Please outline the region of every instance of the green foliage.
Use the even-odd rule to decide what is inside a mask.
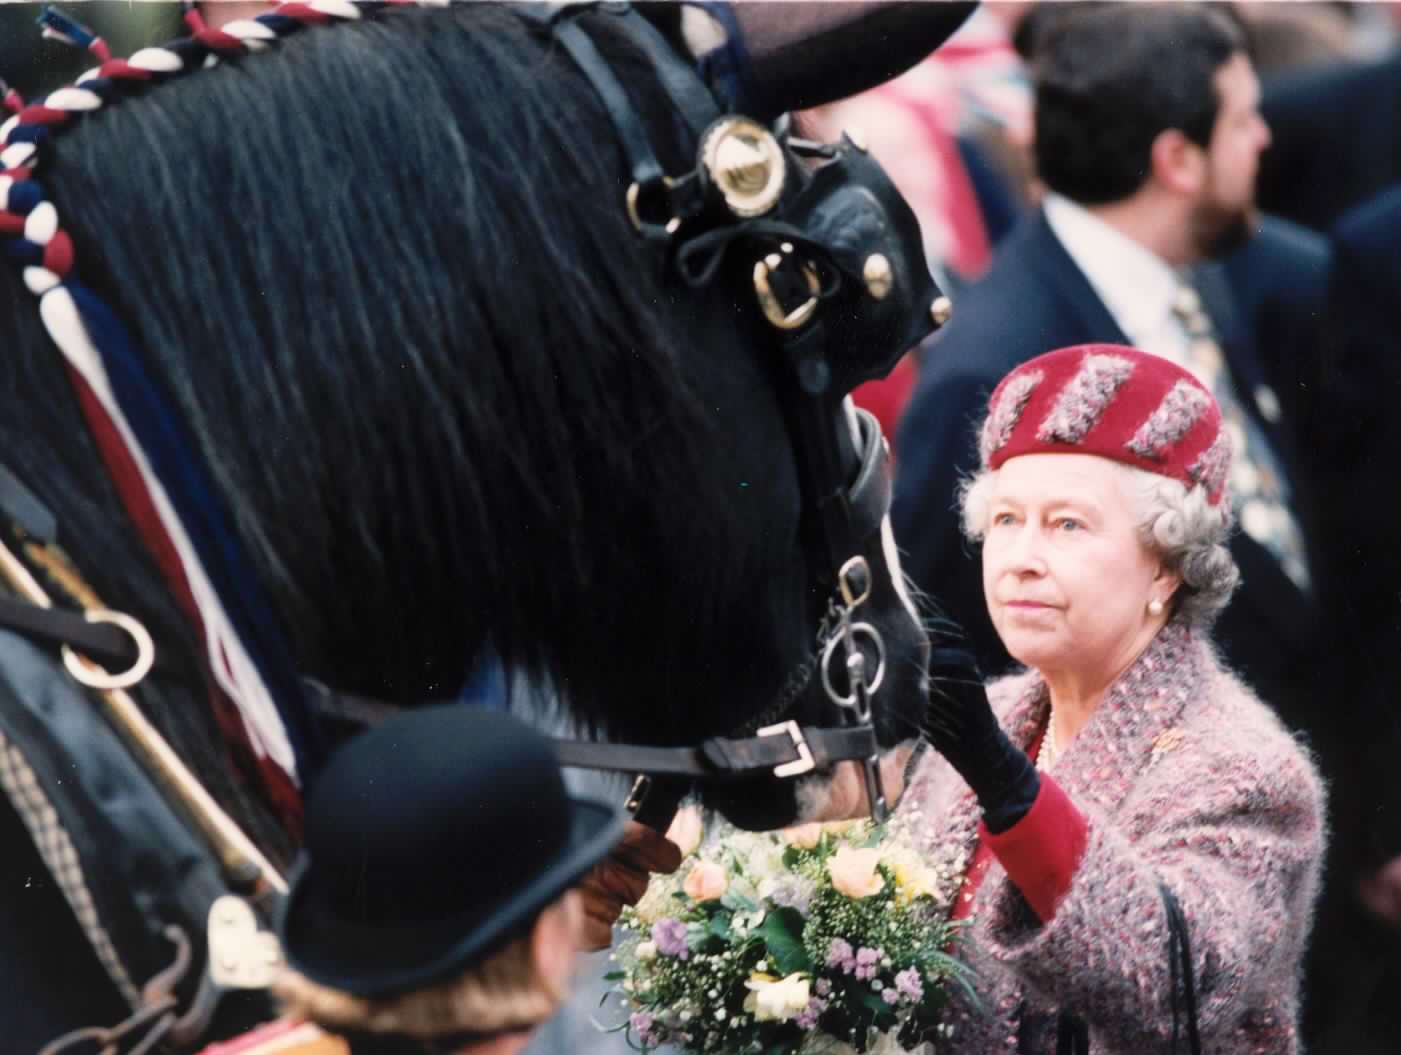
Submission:
[[[784,976],[799,972],[811,973],[813,966],[812,960],[804,946],[802,938],[805,923],[801,914],[792,908],[778,908],[768,913],[758,931],[766,945],[768,954],[774,965],[777,973]]]

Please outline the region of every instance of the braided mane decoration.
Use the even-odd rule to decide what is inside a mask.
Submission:
[[[126,59],[111,59],[104,42],[62,15],[45,13],[46,33],[85,47],[104,61],[73,83],[28,106],[0,85],[15,115],[0,126],[0,238],[38,302],[44,327],[65,358],[72,383],[126,507],[176,593],[203,631],[209,664],[217,683],[236,705],[255,755],[277,767],[284,790],[316,756],[315,731],[300,703],[302,690],[274,616],[251,589],[250,564],[229,527],[230,520],[179,418],[147,375],[139,349],[114,313],[80,282],[72,241],[37,177],[45,141],[85,116],[152,85],[219,63],[221,58],[256,52],[305,27],[352,21],[413,0],[365,3],[331,0],[285,3],[263,15],[211,29],[189,0],[183,15],[192,35],[164,46],[143,48]],[[418,0],[420,6],[447,7],[447,0]]]

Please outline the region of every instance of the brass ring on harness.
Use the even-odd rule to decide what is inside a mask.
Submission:
[[[104,691],[127,689],[139,684],[153,668],[155,657],[155,648],[151,634],[142,624],[132,617],[123,613],[104,609],[93,609],[84,613],[88,623],[106,623],[114,625],[125,631],[133,639],[137,652],[136,659],[127,670],[114,673],[106,670],[92,660],[79,655],[66,645],[61,650],[65,668],[73,678],[86,687]]]
[[[853,610],[870,599],[872,579],[868,560],[862,555],[858,554],[845,561],[838,573],[838,586],[847,610]]]
[[[640,216],[638,208],[641,186],[638,182],[633,182],[627,189],[625,197],[626,207],[628,216],[635,229],[642,233],[644,226],[662,226],[667,235],[674,235],[681,225],[681,217],[673,215],[664,225],[657,225],[645,222]],[[665,187],[670,188],[675,182],[672,178],[663,176],[662,180]]]

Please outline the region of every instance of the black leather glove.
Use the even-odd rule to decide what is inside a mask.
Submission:
[[[930,696],[926,726],[932,743],[969,785],[983,810],[985,824],[994,834],[1006,831],[1027,813],[1039,792],[1039,775],[1027,755],[1010,742],[991,709],[975,657],[960,628],[949,620],[940,617],[931,631]]]

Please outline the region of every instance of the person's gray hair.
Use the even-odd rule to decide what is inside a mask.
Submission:
[[[1140,540],[1183,582],[1171,600],[1173,619],[1191,626],[1208,628],[1230,599],[1239,581],[1239,570],[1226,544],[1234,521],[1228,499],[1214,505],[1208,502],[1206,489],[1200,485],[1189,488],[1178,480],[1119,463],[1112,463],[1124,476],[1124,481],[1137,503]],[[959,501],[963,532],[971,541],[982,542],[988,523],[991,492],[996,470],[983,469],[965,480],[960,488]]]

